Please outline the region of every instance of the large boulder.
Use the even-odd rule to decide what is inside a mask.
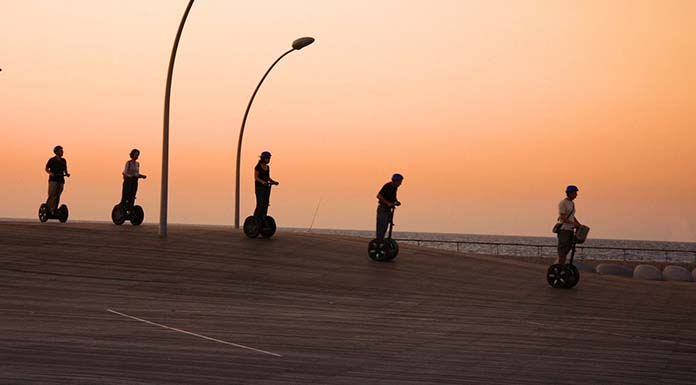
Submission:
[[[606,275],[614,275],[628,277],[633,277],[633,270],[629,268],[622,265],[606,263],[602,263],[597,266],[596,269],[599,274]]]
[[[688,270],[683,267],[674,265],[669,265],[664,268],[663,272],[663,276],[664,280],[675,281],[681,281],[692,282],[694,281],[694,277]]]
[[[593,273],[597,273],[595,267],[589,264],[581,262],[575,262],[573,263],[579,271],[584,272]]]
[[[633,277],[637,279],[661,281],[663,279],[661,271],[656,267],[652,265],[643,264],[636,266],[633,272]]]

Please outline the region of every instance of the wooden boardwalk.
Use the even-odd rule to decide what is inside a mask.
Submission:
[[[155,226],[134,227],[87,223],[0,222],[0,384],[11,384],[577,384],[696,384],[696,284],[649,282],[585,274],[575,290],[553,290],[545,283],[545,266],[489,257],[457,254],[405,245],[394,263],[373,263],[366,256],[366,240],[357,238],[282,232],[271,240],[248,240],[239,232],[223,227],[171,226],[169,239],[158,239]]]

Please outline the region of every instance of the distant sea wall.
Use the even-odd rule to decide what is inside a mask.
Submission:
[[[492,255],[525,256],[555,256],[556,238],[552,237],[529,237],[523,236],[438,233],[395,232],[393,236],[403,242],[416,244],[422,246],[454,251]],[[649,261],[691,263],[696,262],[696,243],[690,242],[676,242],[629,240],[589,239],[583,244],[578,246],[576,257],[579,259],[602,260]],[[319,229],[311,229],[311,233],[346,235],[361,237],[368,239],[374,237],[374,232],[365,230]],[[307,229],[287,228],[286,231],[307,232]]]

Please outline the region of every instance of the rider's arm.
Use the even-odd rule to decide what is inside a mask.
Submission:
[[[389,207],[393,207],[394,205],[394,203],[387,200],[381,195],[383,194],[378,194],[377,197],[379,203],[385,205]]]
[[[255,170],[255,181],[259,182],[260,183],[264,184],[268,183],[268,182],[264,180],[259,177],[259,171],[257,170]]]
[[[574,225],[575,224],[574,220],[570,220],[571,213],[572,215],[574,211],[572,207],[567,207],[569,206],[565,204],[566,200],[562,200],[559,204],[559,215],[558,220],[563,223],[568,224]]]
[[[65,161],[65,167],[64,176],[70,177],[70,175],[68,171],[67,165],[67,161]]]
[[[560,212],[559,215],[558,220],[561,222],[569,224],[573,224],[574,222],[569,220],[570,213],[566,213]]]
[[[560,221],[567,224],[575,224],[575,221],[569,219],[569,217],[571,213],[560,213],[559,218]]]
[[[51,161],[50,158],[45,167],[45,172],[50,176],[54,176],[53,172],[52,174],[50,167]]]
[[[122,173],[124,177],[131,177],[135,176],[130,172],[130,161],[127,161],[125,165],[124,170]]]

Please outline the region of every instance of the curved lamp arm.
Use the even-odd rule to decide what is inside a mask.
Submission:
[[[184,13],[177,32],[173,46],[170,58],[166,83],[164,107],[163,140],[162,163],[161,190],[160,212],[159,237],[167,237],[167,209],[168,187],[168,169],[169,147],[169,125],[171,89],[174,65],[179,42],[186,21],[194,0],[190,0]]]
[[[292,42],[292,48],[284,53],[277,59],[272,64],[265,73],[256,87],[250,99],[245,112],[241,126],[239,137],[236,162],[236,178],[235,201],[235,228],[238,229],[240,216],[239,214],[240,202],[240,174],[241,152],[244,129],[251,106],[260,87],[270,72],[279,61],[284,57],[295,50],[299,50],[313,43],[315,39],[311,37],[302,37]]]

